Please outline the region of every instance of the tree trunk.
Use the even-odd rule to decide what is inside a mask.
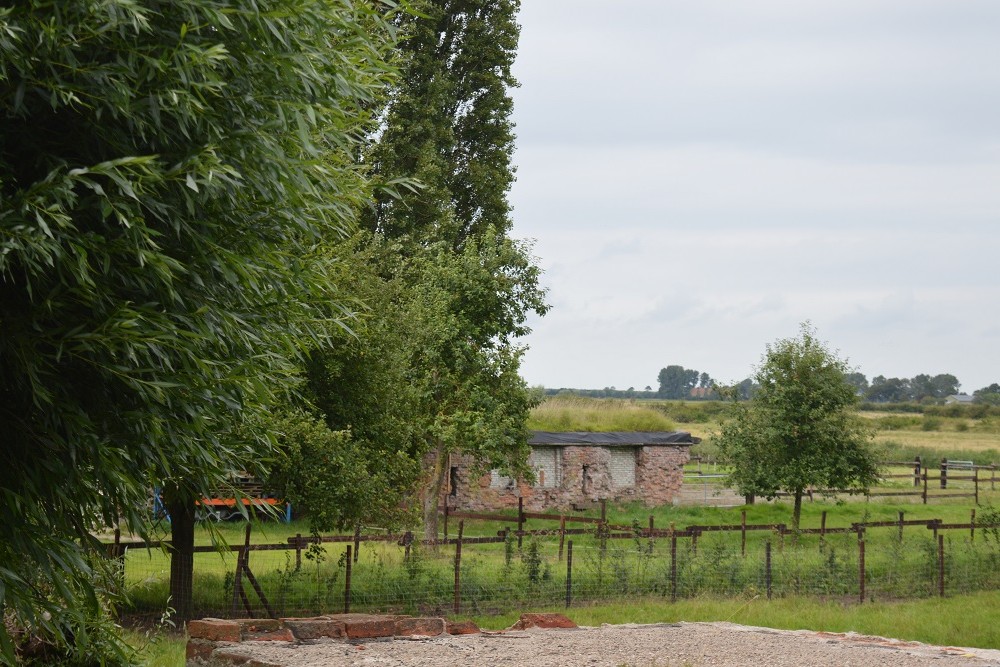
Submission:
[[[165,507],[169,514],[171,524],[170,603],[177,617],[183,620],[191,619],[193,611],[193,558],[195,515],[195,505],[193,500],[181,492],[165,499]]]
[[[448,457],[444,447],[439,445],[435,453],[434,464],[424,493],[423,506],[424,539],[433,540],[437,539],[438,527],[438,511],[441,491],[446,477]]]
[[[799,529],[802,505],[803,489],[794,489],[794,504],[792,520],[792,529],[796,535],[796,540]]]

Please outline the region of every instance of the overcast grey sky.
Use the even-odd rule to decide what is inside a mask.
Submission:
[[[554,309],[534,324],[522,373],[531,385],[584,388],[657,386],[658,369],[673,363],[703,371],[722,381],[737,381],[751,374],[768,342],[797,335],[799,322],[811,319],[821,338],[869,377],[954,373],[968,392],[1000,380],[1000,261],[1000,2],[992,0],[523,0],[515,102],[518,180],[512,192],[516,236],[533,239]]]

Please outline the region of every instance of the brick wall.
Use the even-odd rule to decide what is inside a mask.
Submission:
[[[619,446],[569,445],[558,447],[560,455],[553,458],[562,465],[556,475],[557,483],[553,484],[548,463],[553,457],[547,451],[553,447],[539,447],[539,454],[535,458],[545,474],[545,485],[533,485],[513,480],[499,480],[489,474],[481,475],[474,474],[471,459],[452,455],[451,464],[456,470],[452,478],[456,481],[455,493],[446,498],[450,507],[461,510],[478,511],[518,507],[518,497],[523,497],[525,510],[569,509],[575,506],[589,506],[603,499],[613,502],[641,501],[648,506],[668,505],[679,494],[682,481],[682,468],[689,458],[688,444],[673,445]],[[449,494],[450,489],[443,489],[443,496]]]

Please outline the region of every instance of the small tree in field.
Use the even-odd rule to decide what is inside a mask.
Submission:
[[[722,460],[734,467],[728,482],[744,494],[772,498],[780,491],[787,491],[794,496],[793,529],[799,528],[802,497],[808,487],[864,490],[876,481],[878,474],[876,460],[871,443],[873,435],[852,410],[857,401],[856,390],[847,380],[848,366],[818,340],[811,326],[803,323],[798,338],[780,340],[769,346],[753,379],[760,387],[749,402],[738,404],[735,418],[724,424],[716,440]]]

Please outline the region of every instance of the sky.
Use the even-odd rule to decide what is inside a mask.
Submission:
[[[969,393],[1000,379],[1000,2],[992,0],[522,0],[515,100],[517,182],[511,192],[515,236],[532,241],[552,308],[544,318],[533,318],[521,372],[530,386],[656,389],[659,369],[674,364],[708,373],[719,382],[736,382],[752,374],[769,342],[796,336],[807,319],[832,350],[870,378],[952,373]]]

